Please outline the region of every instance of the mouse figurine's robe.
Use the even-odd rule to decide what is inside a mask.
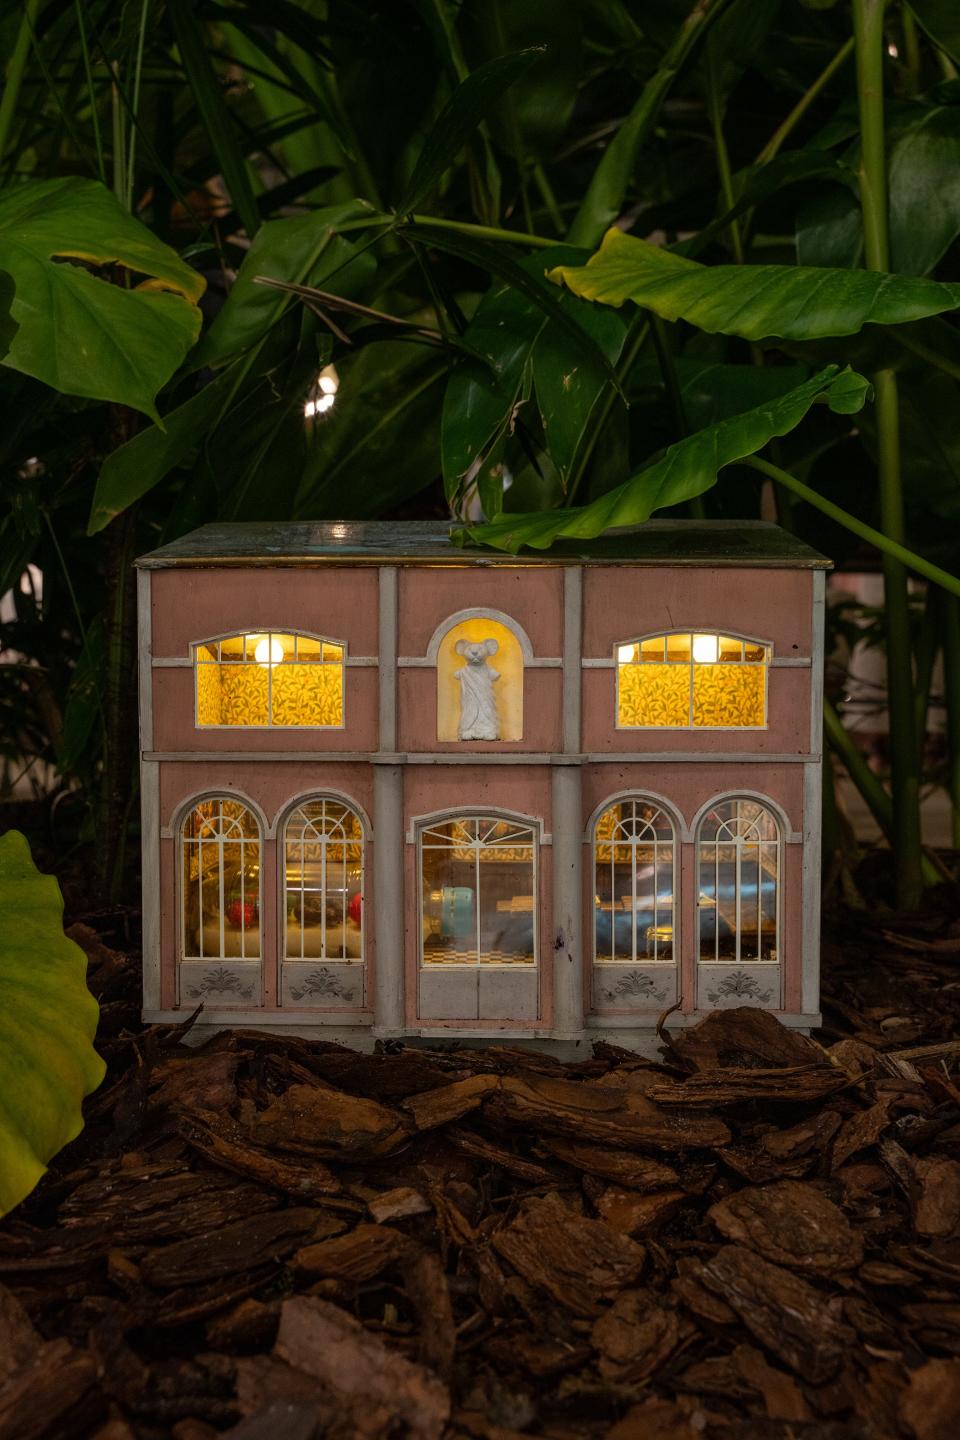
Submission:
[[[487,664],[487,656],[499,649],[497,640],[488,639],[480,642],[458,641],[456,651],[465,657],[467,664],[455,673],[460,685],[460,713],[458,736],[460,741],[497,740],[501,737],[493,684],[500,678],[499,672]]]

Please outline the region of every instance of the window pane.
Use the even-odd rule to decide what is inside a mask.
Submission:
[[[638,960],[671,960],[673,955],[673,913],[674,847],[672,823],[659,807],[641,799],[628,799],[612,806],[598,817],[595,829],[595,956],[597,961],[632,962]]]
[[[646,664],[642,665],[620,665],[619,670],[619,707],[618,724],[623,727],[637,727],[644,726],[669,727],[688,726],[690,713],[690,674],[687,666],[664,664]]]
[[[256,632],[194,647],[198,725],[235,726],[336,727],[343,724],[343,647],[333,642],[281,632]]]
[[[422,934],[422,964],[427,965],[530,965],[535,963],[536,892],[534,834],[529,826],[495,817],[466,817],[424,828],[421,834]]]
[[[182,836],[182,881],[184,958],[208,959],[241,958],[256,959],[260,957],[260,845],[256,822],[250,811],[236,801],[218,800],[205,801],[191,812],[184,824]]]
[[[766,723],[766,677],[770,648],[711,632],[684,632],[619,644],[616,648],[618,667],[618,726],[665,728],[762,728]]]
[[[482,964],[532,964],[534,960],[534,884],[532,847],[487,847],[479,853],[480,928],[478,960]]]
[[[722,802],[710,811],[701,824],[699,846],[699,897],[700,959],[743,963],[778,960],[778,893],[780,866],[780,843],[778,827],[771,812],[754,800],[736,799]]]
[[[363,959],[363,838],[360,818],[340,802],[319,799],[298,808],[288,819],[285,834],[286,915],[286,958]]]
[[[693,668],[693,724],[698,727],[751,727],[764,725],[765,668],[760,666],[695,664]]]

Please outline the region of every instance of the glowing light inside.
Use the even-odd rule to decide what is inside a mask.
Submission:
[[[631,663],[634,659],[635,653],[635,646],[631,644],[626,645],[622,645],[618,647],[618,663],[625,664]]]
[[[270,663],[277,664],[283,660],[285,652],[281,642],[276,636],[262,637],[255,646],[254,655],[256,662],[266,668]],[[255,637],[247,637],[251,640]]]
[[[694,635],[692,651],[694,662],[704,664],[717,663],[719,656],[719,638],[715,635],[704,634],[706,635]]]

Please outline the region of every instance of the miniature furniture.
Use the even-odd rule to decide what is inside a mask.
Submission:
[[[567,1050],[597,1035],[640,1047],[664,1011],[680,1026],[717,1007],[757,1004],[800,1028],[817,1025],[823,613],[826,560],[766,522],[657,521],[586,544],[512,557],[453,545],[443,524],[210,524],[138,562],[142,755],[144,1019],[183,1021],[202,1003],[200,1026],[278,1025],[363,1046],[383,1037],[511,1038]]]

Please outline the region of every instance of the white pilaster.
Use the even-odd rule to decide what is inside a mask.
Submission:
[[[377,763],[374,768],[373,898],[375,910],[375,954],[374,1025],[377,1035],[401,1034],[404,1027],[404,868],[403,769],[397,764]]]

